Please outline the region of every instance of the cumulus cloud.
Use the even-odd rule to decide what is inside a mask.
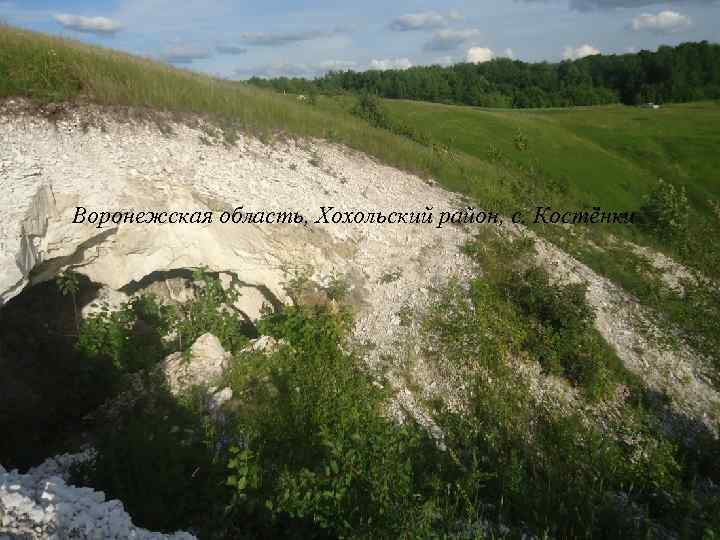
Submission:
[[[633,30],[638,31],[650,31],[661,34],[679,32],[689,28],[692,24],[690,17],[670,10],[666,10],[655,15],[646,13],[633,18],[631,25]]]
[[[197,60],[207,59],[211,57],[211,52],[207,49],[197,47],[190,44],[184,44],[180,43],[169,47],[162,51],[158,56],[159,59],[165,62],[175,64],[189,64]]]
[[[589,44],[585,44],[578,47],[574,48],[570,46],[565,47],[563,54],[563,59],[568,60],[575,60],[589,56],[601,54],[601,51],[594,47]]]
[[[480,31],[477,29],[444,29],[435,32],[431,40],[424,45],[424,49],[428,51],[446,51],[453,50],[463,45],[472,40],[480,38]]]
[[[506,48],[503,52],[503,56],[508,58],[511,59],[515,59],[515,54],[512,48]]]
[[[276,33],[266,33],[262,32],[250,33],[244,33],[240,35],[240,41],[248,45],[273,47],[313,40],[332,37],[338,34],[340,30],[316,30],[300,32]]]
[[[229,44],[218,44],[216,47],[216,51],[222,54],[235,55],[241,55],[247,53],[247,49],[243,47],[237,45]]]
[[[57,14],[53,16],[55,21],[65,28],[78,32],[95,34],[100,35],[113,35],[122,29],[122,25],[114,20],[104,17],[90,17],[67,14]]]
[[[447,26],[447,21],[446,17],[434,11],[403,15],[393,20],[390,25],[390,29],[397,31],[410,31],[436,29]]]
[[[389,70],[393,69],[398,70],[403,70],[408,69],[413,66],[411,60],[407,58],[389,58],[387,59],[373,59],[370,63],[370,69],[375,70]]]
[[[495,55],[491,49],[482,47],[473,47],[467,50],[466,57],[466,61],[470,63],[482,63],[487,62],[493,59]]]

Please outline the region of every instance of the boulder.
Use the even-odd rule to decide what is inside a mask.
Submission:
[[[195,385],[209,384],[220,376],[229,366],[232,355],[225,351],[218,338],[207,332],[198,338],[190,349],[187,356],[180,352],[173,353],[164,359],[162,369],[165,375],[172,393],[177,394]]]

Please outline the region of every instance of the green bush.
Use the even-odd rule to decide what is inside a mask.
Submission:
[[[564,376],[584,389],[592,397],[606,396],[613,388],[613,379],[617,382],[619,373],[612,377],[610,370],[623,371],[621,362],[593,326],[595,315],[586,298],[586,286],[582,284],[552,284],[546,271],[538,267],[533,267],[523,272],[511,272],[508,279],[498,285],[520,311],[528,329],[524,345],[549,373]]]
[[[244,409],[252,414],[239,416],[238,427],[246,446],[236,449],[229,463],[231,472],[229,482],[237,489],[235,505],[247,515],[265,511],[268,524],[290,523],[295,533],[283,527],[275,534],[296,537],[397,537],[418,529],[421,506],[417,497],[425,489],[420,481],[433,472],[432,457],[436,452],[427,434],[411,423],[403,429],[382,415],[383,391],[372,384],[371,378],[357,365],[358,359],[340,348],[348,329],[346,316],[324,307],[287,307],[282,312],[265,318],[260,325],[262,331],[288,343],[265,361],[266,378],[247,380],[244,386],[235,386],[233,390],[250,398]]]
[[[490,306],[503,316],[495,324],[503,329],[490,334],[498,337],[517,354],[528,354],[540,363],[546,372],[565,377],[584,390],[587,396],[594,399],[609,396],[618,381],[629,385],[635,390],[639,389],[636,378],[627,371],[616,354],[594,327],[595,315],[586,298],[586,285],[551,283],[548,272],[530,262],[533,243],[527,237],[515,240],[491,236],[479,242],[472,242],[465,247],[465,253],[476,260],[482,268],[482,275],[472,279],[469,298],[475,316],[462,324],[488,325],[480,319]],[[434,319],[428,325],[434,328],[441,328],[443,323]],[[451,357],[456,358],[463,352],[454,351]],[[506,339],[506,335],[513,335],[515,340]],[[470,334],[472,330],[464,329],[463,334]],[[481,354],[488,354],[486,347]]]
[[[392,133],[406,138],[425,146],[432,146],[432,139],[426,134],[418,131],[409,124],[392,119],[387,110],[377,96],[368,93],[364,93],[359,95],[356,103],[350,111],[353,115],[363,119],[370,125],[377,128],[384,129]]]
[[[660,239],[666,241],[683,239],[687,231],[690,208],[684,185],[677,188],[672,184],[659,179],[655,189],[644,198],[644,204],[642,208],[643,224]]]
[[[173,328],[175,332],[178,345],[183,350],[188,349],[198,337],[208,332],[218,337],[226,350],[233,352],[237,352],[247,344],[249,334],[253,334],[253,329],[246,323],[240,313],[233,308],[240,295],[234,287],[230,287],[226,290],[218,278],[201,269],[193,272],[193,288],[195,300],[178,306],[173,316],[174,324]]]
[[[90,358],[106,358],[111,360],[116,369],[126,372],[133,372],[153,366],[170,351],[163,340],[171,328],[173,317],[171,308],[159,304],[154,297],[148,295],[134,298],[113,313],[106,310],[88,317],[82,322],[76,348]]]
[[[234,399],[219,421],[202,407],[202,392],[176,399],[167,394],[161,383],[145,385],[154,390],[123,412],[122,418],[97,435],[98,460],[93,467],[77,474],[112,496],[122,498],[139,524],[165,530],[188,528],[208,538],[444,538],[493,536],[501,524],[510,528],[510,536],[603,537],[645,538],[652,535],[658,523],[696,538],[712,528],[717,499],[695,500],[692,474],[673,444],[657,433],[647,415],[635,410],[601,431],[587,424],[578,414],[558,415],[537,403],[527,383],[506,361],[513,356],[553,354],[559,370],[576,382],[592,389],[607,351],[599,343],[582,336],[592,335],[593,313],[585,302],[583,286],[551,286],[546,274],[531,266],[509,277],[493,266],[473,278],[467,286],[457,281],[442,289],[423,322],[421,337],[429,358],[462,368],[467,384],[464,389],[467,407],[458,411],[439,400],[429,410],[441,433],[436,439],[410,418],[400,425],[387,415],[388,383],[375,380],[345,342],[352,323],[349,311],[336,304],[287,306],[260,319],[259,332],[278,339],[278,347],[268,354],[238,351],[224,383],[232,388]],[[196,328],[212,327],[215,313],[190,304]],[[527,250],[527,242],[495,247],[509,258]]]
[[[595,537],[643,538],[653,534],[654,522],[670,528],[687,527],[689,537],[700,533],[713,522],[708,517],[717,501],[713,498],[700,504],[694,500],[691,466],[670,441],[658,433],[653,418],[639,409],[628,408],[621,417],[599,430],[578,415],[558,412],[538,403],[527,381],[507,364],[507,357],[522,357],[524,351],[535,357],[539,352],[528,348],[528,341],[539,331],[533,320],[547,332],[570,328],[578,334],[552,334],[566,337],[574,348],[583,349],[582,332],[592,321],[576,290],[551,289],[538,271],[531,269],[525,282],[522,275],[509,279],[541,289],[521,303],[508,297],[509,291],[525,299],[516,289],[501,289],[484,275],[471,280],[469,290],[456,282],[441,290],[423,326],[428,353],[439,362],[462,368],[469,408],[459,412],[441,403],[434,414],[454,465],[443,469],[441,478],[455,487],[445,497],[461,501],[465,510],[454,515],[461,521],[476,515],[537,534],[560,538]],[[580,351],[559,360],[569,362],[570,368],[587,363],[592,373],[604,371],[592,352]],[[566,322],[559,297],[574,303],[568,310],[575,317]],[[563,346],[560,339],[554,345]]]

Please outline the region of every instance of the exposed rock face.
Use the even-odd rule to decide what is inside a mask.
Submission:
[[[134,526],[129,515],[125,512],[122,503],[117,500],[106,501],[104,493],[87,488],[79,488],[67,484],[67,471],[72,464],[92,459],[92,451],[80,454],[59,456],[51,459],[24,474],[20,474],[16,471],[7,471],[0,466],[0,540],[20,539],[37,540],[94,539],[179,540],[194,540],[194,536],[183,532],[167,535],[148,531]]]
[[[195,385],[207,384],[219,377],[228,366],[232,356],[224,350],[218,338],[207,332],[197,339],[190,349],[189,358],[185,358],[179,351],[170,355],[164,360],[162,367],[171,390],[175,394]]]
[[[453,226],[439,230],[427,225],[362,224],[315,224],[323,206],[334,206],[341,211],[424,211],[427,205],[443,211],[459,206],[450,194],[411,175],[384,166],[339,147],[323,143],[283,142],[271,147],[245,136],[231,147],[202,144],[203,130],[173,123],[171,136],[165,136],[152,124],[121,122],[94,109],[79,110],[53,127],[47,120],[15,111],[6,103],[0,110],[0,248],[0,306],[31,282],[45,281],[67,267],[114,291],[126,291],[152,274],[199,267],[230,275],[244,286],[240,302],[250,318],[257,318],[264,299],[258,286],[279,300],[288,300],[283,285],[287,280],[286,270],[308,267],[325,276],[334,273],[350,276],[358,305],[365,306],[374,289],[382,288],[380,277],[399,268],[405,269],[397,285],[411,291],[445,269],[457,269],[463,262],[456,249],[464,235]],[[95,224],[73,223],[77,205],[92,211],[214,212],[214,223],[198,224],[107,223],[99,230]],[[305,216],[308,225],[219,223],[220,213],[243,205],[246,211],[293,211]],[[86,117],[93,116],[104,128],[77,129]]]

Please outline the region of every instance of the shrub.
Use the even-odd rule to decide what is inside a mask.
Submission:
[[[252,331],[240,314],[233,306],[240,296],[234,287],[224,288],[219,278],[211,275],[204,270],[200,269],[193,272],[193,288],[196,300],[178,306],[174,318],[173,329],[181,349],[188,349],[198,337],[208,332],[216,336],[222,343],[226,350],[236,352],[247,344],[248,336]]]
[[[512,272],[507,280],[499,285],[521,312],[529,328],[524,345],[548,372],[564,376],[587,391],[588,395],[595,397],[606,395],[613,387],[610,367],[620,368],[621,363],[593,326],[594,312],[586,299],[586,286],[582,284],[554,285],[550,283],[548,273],[539,267],[533,267],[524,272]]]
[[[222,411],[223,422],[212,421],[193,395],[177,400],[168,395],[161,384],[150,384],[156,390],[131,406],[122,419],[97,435],[98,461],[83,475],[111,496],[121,496],[139,524],[165,530],[185,527],[211,538],[439,538],[494,535],[496,523],[511,526],[511,535],[533,534],[561,537],[647,537],[657,521],[697,537],[712,524],[716,500],[695,501],[674,447],[639,414],[622,418],[602,432],[590,426],[578,415],[558,416],[536,402],[528,385],[505,361],[528,349],[535,356],[556,352],[557,367],[568,377],[591,389],[605,354],[601,341],[591,341],[593,314],[585,302],[583,286],[553,286],[544,272],[531,266],[511,276],[491,267],[489,271],[473,277],[467,287],[456,280],[441,290],[422,325],[421,339],[430,356],[464,368],[466,409],[450,408],[440,401],[432,406],[431,415],[443,434],[436,440],[410,418],[400,425],[387,416],[388,391],[369,374],[345,343],[352,322],[348,311],[335,305],[292,305],[264,315],[257,325],[262,333],[283,341],[270,353],[238,352],[226,379],[238,401]],[[195,328],[213,326],[216,312],[193,305]],[[497,248],[511,258],[529,247],[524,241]],[[300,291],[306,284],[301,277],[291,281]]]
[[[380,407],[384,394],[357,365],[357,359],[339,347],[347,331],[347,319],[322,306],[304,307],[292,306],[261,321],[261,331],[289,343],[266,360],[268,382],[247,381],[248,386],[233,389],[251,397],[251,415],[241,415],[238,425],[247,446],[237,449],[229,463],[231,474],[228,481],[236,490],[235,504],[241,512],[257,515],[264,508],[267,512],[268,523],[291,523],[297,535],[303,537],[356,537],[366,535],[394,537],[415,527],[419,506],[413,496],[419,491],[418,480],[433,470],[421,456],[432,456],[432,444],[424,431],[412,424],[402,429],[382,415]]]
[[[359,96],[356,104],[351,110],[352,114],[364,120],[374,127],[386,130],[394,134],[407,138],[424,146],[432,146],[432,142],[431,138],[428,134],[418,131],[410,125],[404,122],[400,122],[391,118],[387,110],[382,104],[379,98],[372,94],[364,93]]]
[[[684,186],[677,188],[672,184],[659,179],[656,186],[644,199],[644,204],[642,208],[643,224],[660,239],[666,241],[682,239],[686,234],[688,225],[689,203],[686,195]]]
[[[91,358],[106,358],[111,360],[116,369],[126,372],[134,372],[151,366],[163,358],[169,351],[162,338],[170,331],[173,316],[171,308],[158,304],[153,296],[147,295],[134,298],[124,305],[117,311],[111,313],[107,309],[87,318],[82,322],[76,346],[80,352]]]

